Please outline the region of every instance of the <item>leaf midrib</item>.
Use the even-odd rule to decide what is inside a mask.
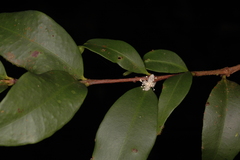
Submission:
[[[217,151],[213,159],[214,160],[215,160],[215,159],[217,156],[218,155],[221,144],[223,143],[222,138],[224,127],[226,123],[225,124],[226,114],[227,116],[226,111],[222,112],[225,114],[223,115],[224,119],[223,121],[224,123],[220,130],[221,130],[219,137],[219,141],[217,147]],[[224,87],[225,97],[226,103],[224,105],[224,110],[226,110],[228,102],[228,98],[229,94],[228,95],[227,88],[228,88],[227,85],[228,87],[227,82],[228,84],[227,79],[225,83],[223,79],[222,80],[224,84],[225,89]]]
[[[32,43],[36,45],[40,48],[46,51],[45,54],[50,53],[52,54],[47,54],[51,56],[54,55],[55,59],[57,59],[62,63],[67,66],[68,66],[69,69],[74,70],[74,68],[70,67],[70,65],[65,61],[60,58],[59,57],[59,56],[47,48],[44,47],[38,43],[34,41],[31,41],[28,37],[24,36],[23,35],[13,31],[7,28],[0,25],[0,28],[2,28],[7,31],[14,34],[11,35],[14,35],[16,37],[20,36],[21,37],[28,41],[28,43],[32,44],[30,43]],[[17,42],[16,40],[14,43]],[[23,66],[22,64],[21,66]]]
[[[120,55],[124,57],[130,62],[132,62],[130,63],[134,65],[132,66],[137,66],[142,65],[139,67],[143,67],[144,71],[145,69],[146,71],[144,63],[140,64],[134,63],[134,61],[132,61],[131,57],[127,56],[120,52],[116,50],[109,47],[106,47],[106,49],[110,49],[108,50],[113,51]],[[99,52],[92,49],[88,48],[90,47],[85,46],[85,47],[94,52],[98,54],[111,61],[113,61],[111,59],[107,57],[102,55],[103,54],[97,53]],[[99,47],[100,49],[101,47],[101,45],[98,45],[90,43],[84,43],[86,44]],[[117,62],[113,62],[115,63],[119,63],[118,60]],[[141,61],[141,58],[140,59]]]
[[[158,63],[166,64],[170,65],[178,67],[176,68],[184,69],[185,71],[189,71],[188,70],[186,66],[176,65],[176,63],[169,62],[158,60],[152,60],[152,59],[149,61],[144,63],[147,63],[151,62]]]
[[[52,97],[54,97],[60,92],[64,89],[68,87],[68,86],[73,84],[75,82],[72,82],[68,84],[63,87],[56,92],[54,92],[56,93],[51,95],[53,96],[48,96],[50,97],[46,98],[46,102],[45,100],[41,105],[40,103],[39,107],[35,107],[34,109],[30,110],[26,113],[25,111],[24,113],[26,114],[22,114],[22,116],[20,116],[16,119],[15,119],[12,121],[11,121],[5,125],[3,125],[0,129],[7,127],[9,125],[10,125],[15,122],[27,115],[34,111],[35,110],[41,108],[42,104],[43,105],[52,99]]]
[[[174,88],[171,93],[169,97],[168,96],[168,100],[165,106],[163,111],[161,112],[165,112],[168,107],[167,107],[169,104],[170,100],[172,97],[174,93],[174,91],[177,87],[183,76],[183,75],[182,73],[181,78],[179,78],[175,86],[174,87]],[[173,110],[175,108],[171,107],[171,112],[167,115],[169,116]],[[164,124],[165,123],[167,118],[166,117],[163,123]],[[160,102],[160,100],[158,101]],[[160,105],[160,103],[158,104]],[[174,104],[173,106],[175,106]],[[158,125],[159,127],[159,124]]]
[[[139,114],[141,106],[143,100],[146,95],[145,93],[141,100],[138,99],[138,106],[137,108],[136,106],[137,110],[133,116],[131,120],[130,124],[126,133],[126,137],[123,142],[122,145],[122,146],[119,152],[119,156],[118,156],[117,160],[123,160],[119,158],[123,157],[122,156],[123,150],[127,143],[127,139],[128,140],[130,135],[128,134],[133,130],[134,122],[136,122],[137,116]]]

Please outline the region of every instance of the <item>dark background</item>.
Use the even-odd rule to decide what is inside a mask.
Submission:
[[[142,56],[147,52],[153,49],[167,49],[175,52],[184,60],[190,71],[216,69],[239,64],[240,28],[240,9],[238,4],[225,3],[200,3],[184,1],[172,2],[159,1],[158,3],[147,2],[134,4],[130,3],[121,4],[117,2],[81,2],[69,3],[65,1],[63,4],[53,5],[50,2],[46,3],[28,1],[24,1],[13,6],[3,5],[0,8],[0,13],[5,12],[11,12],[27,10],[38,10],[43,12],[50,16],[66,30],[73,38],[79,46],[88,40],[94,38],[103,38],[123,40],[132,45]],[[73,119],[66,125],[52,136],[36,144],[17,147],[0,147],[0,155],[1,159],[11,159],[15,158],[34,159],[74,159],[89,160],[93,151],[95,134],[102,119],[112,104],[123,94],[131,88],[141,85],[140,83],[127,83],[125,84],[111,84],[90,86],[87,98]],[[157,142],[149,156],[149,160],[170,159],[180,160],[192,159],[196,160],[201,159],[201,135],[203,114],[205,103],[211,90],[221,77],[209,76],[207,77],[194,77],[192,87],[186,98],[176,110],[172,114],[167,121],[164,129],[162,135],[158,137]],[[85,71],[85,77],[90,78],[121,78],[124,71],[117,65],[112,63],[93,53],[86,51],[83,55]],[[17,78],[26,71],[13,66],[4,61],[4,65],[12,67],[6,69],[9,76]],[[239,73],[235,73],[229,79],[239,83],[240,79]],[[161,85],[159,81],[156,87],[156,94],[159,96]],[[234,159],[240,159],[238,156]]]

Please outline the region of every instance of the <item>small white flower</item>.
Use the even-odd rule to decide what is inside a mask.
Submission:
[[[155,75],[153,74],[152,73],[149,77],[145,76],[149,79],[145,80],[141,80],[140,78],[140,82],[142,82],[142,86],[141,86],[145,92],[146,90],[147,92],[150,88],[154,88],[152,89],[155,90],[154,87],[156,84],[157,83],[153,81],[157,78],[153,76]]]

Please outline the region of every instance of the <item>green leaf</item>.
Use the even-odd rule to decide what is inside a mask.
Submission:
[[[144,55],[143,59],[147,69],[153,71],[163,73],[172,73],[187,72],[188,70],[184,62],[183,61],[176,53],[172,52],[173,51],[158,49],[160,50],[154,50],[149,52]]]
[[[84,47],[100,55],[108,60],[121,66],[122,68],[132,72],[139,73],[141,73],[149,75],[149,74],[146,70],[143,62],[140,56],[136,50],[130,45],[127,43],[123,41],[118,40],[102,39],[92,39],[87,41],[84,45]]]
[[[0,55],[12,63],[16,65],[24,68],[34,73],[40,74],[52,70],[62,70],[67,72],[79,79],[84,79],[83,74],[83,64],[81,55],[80,51],[75,43],[68,33],[59,25],[49,17],[41,12],[35,11],[22,11],[24,12],[6,13],[0,13]]]
[[[211,93],[207,101],[205,110],[204,115],[204,119],[202,135],[202,160],[232,160],[239,153],[240,149],[240,91],[240,87],[237,83],[227,80],[224,77],[214,88]]]
[[[0,145],[9,146],[14,146],[35,143],[40,141],[50,136],[66,124],[74,115],[79,108],[86,96],[87,92],[86,86],[77,81],[70,75],[66,72],[62,71],[50,71],[40,75],[36,75],[32,73],[28,72],[21,77],[4,98],[0,104]]]
[[[83,47],[85,46],[78,46],[79,50],[81,54],[83,53],[85,48]]]
[[[187,94],[190,89],[192,82],[192,74],[189,72],[185,72],[187,73],[180,74],[169,78],[163,83],[163,87],[162,92],[159,98],[158,109],[158,130],[157,128],[158,134],[161,134],[161,132],[167,119],[176,107],[180,104]]]
[[[11,78],[7,76],[5,69],[1,61],[0,62],[0,93],[7,89],[8,87],[8,83],[6,83],[6,81],[4,80],[9,79]]]
[[[157,134],[156,135],[157,117],[157,98],[152,90],[147,91],[143,91],[140,86],[127,92],[116,101],[110,109],[106,115],[100,126],[96,136],[96,142],[93,154],[93,159],[96,160],[146,160],[154,144]]]
[[[0,79],[5,79],[9,77],[7,75],[5,69],[1,61],[0,62]]]

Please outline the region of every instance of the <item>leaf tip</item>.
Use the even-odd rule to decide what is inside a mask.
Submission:
[[[127,71],[123,73],[123,76],[126,76],[132,73],[131,71]]]

